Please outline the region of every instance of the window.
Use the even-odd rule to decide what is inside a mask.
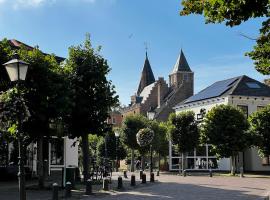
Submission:
[[[248,106],[244,105],[237,105],[237,106],[241,111],[242,109],[242,111],[247,119],[248,117]]]
[[[64,139],[62,138],[53,138],[50,143],[51,143],[51,165],[63,165],[64,163]]]
[[[258,83],[254,82],[247,82],[246,84],[249,88],[253,89],[257,89],[261,88],[259,84],[258,86]]]
[[[116,124],[116,121],[114,117],[112,119],[112,124]]]
[[[183,76],[183,80],[186,81],[188,81],[188,74],[184,74]]]

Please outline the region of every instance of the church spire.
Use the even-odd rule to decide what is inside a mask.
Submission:
[[[153,72],[151,68],[151,67],[150,63],[148,59],[147,48],[146,51],[146,56],[143,69],[142,72],[140,81],[139,86],[137,91],[137,95],[141,95],[140,94],[145,87],[155,82],[155,80]]]
[[[174,73],[181,72],[179,71],[184,72],[182,71],[187,72],[191,72],[191,70],[188,63],[182,50],[181,48],[181,51],[179,55],[175,65],[173,69],[172,74]]]

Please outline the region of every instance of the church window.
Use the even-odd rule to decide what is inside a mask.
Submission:
[[[183,76],[183,80],[186,81],[188,81],[188,74],[184,74]]]

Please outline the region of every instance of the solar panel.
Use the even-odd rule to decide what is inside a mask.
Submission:
[[[234,77],[236,78],[226,79],[228,80],[219,81],[215,83],[203,90],[191,97],[186,100],[185,103],[187,103],[201,100],[210,98],[217,97],[221,95],[225,92],[231,88],[232,88],[233,84],[240,78],[238,77]]]

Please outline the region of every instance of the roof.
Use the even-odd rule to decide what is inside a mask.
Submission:
[[[150,94],[152,90],[152,89],[155,85],[156,82],[155,82],[151,84],[147,86],[146,86],[140,94],[140,97],[142,97],[142,99],[141,103],[144,103]]]
[[[172,73],[172,74],[175,73],[182,71],[191,72],[191,70],[188,63],[182,50],[181,48],[181,51],[179,55],[175,65],[174,66]]]
[[[31,51],[35,48],[33,47],[28,45],[15,39],[11,39],[10,41],[9,39],[9,42],[12,47],[17,49],[21,47],[22,46],[24,46],[27,50]],[[57,56],[55,56],[55,58],[59,63],[65,60],[65,58]],[[42,54],[47,55],[48,55],[50,54],[44,53]]]
[[[146,52],[146,56],[143,69],[142,72],[140,81],[139,86],[137,92],[138,96],[142,92],[145,87],[155,82],[155,80],[153,72],[151,68],[150,61],[149,63],[148,57]]]
[[[231,95],[247,96],[264,97],[270,97],[270,87],[262,83],[247,76],[243,75],[244,76],[240,76],[220,81],[216,82],[203,90],[187,99],[176,106],[176,107],[180,105],[186,104],[216,97],[219,97]]]

